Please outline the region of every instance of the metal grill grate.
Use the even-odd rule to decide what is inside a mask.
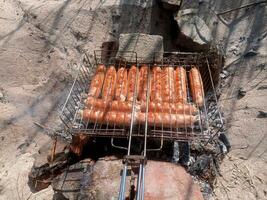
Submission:
[[[163,126],[147,125],[147,120],[145,124],[141,123],[135,123],[133,118],[131,122],[130,126],[122,126],[106,123],[84,121],[78,117],[78,111],[84,108],[84,100],[87,96],[87,94],[91,80],[94,75],[96,68],[99,64],[105,64],[107,67],[112,65],[117,67],[121,66],[129,68],[134,64],[139,68],[144,64],[135,52],[129,52],[129,57],[124,51],[124,58],[116,57],[107,57],[103,58],[103,51],[95,51],[95,63],[88,66],[81,66],[72,86],[70,92],[64,105],[60,117],[66,127],[67,133],[74,135],[83,133],[95,137],[128,138],[131,130],[133,137],[144,137],[145,129],[147,129],[147,137],[152,138],[168,140],[189,141],[196,139],[203,140],[207,140],[211,138],[210,127],[211,122],[207,114],[207,107],[205,102],[202,108],[198,108],[197,123],[192,127],[187,127]],[[214,76],[211,72],[213,66],[209,64],[209,59],[206,55],[197,53],[165,52],[162,61],[157,63],[145,63],[150,69],[156,64],[163,69],[167,65],[175,67],[183,67],[186,71],[188,73],[192,66],[196,66],[201,73],[204,85],[205,92],[210,91],[216,94],[214,86]],[[132,119],[135,113],[137,100],[136,89],[132,105]],[[188,81],[187,84],[187,101],[192,104],[192,100]],[[149,69],[148,79],[151,77],[150,71]],[[146,109],[146,119],[147,119],[148,109]],[[147,94],[148,102],[150,94]]]

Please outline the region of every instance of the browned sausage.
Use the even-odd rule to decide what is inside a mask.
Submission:
[[[89,90],[88,95],[89,96],[97,98],[99,97],[102,89],[103,81],[104,83],[105,73],[106,69],[104,65],[99,65],[96,70],[95,74],[91,82]]]
[[[154,102],[160,102],[162,101],[161,92],[162,88],[161,87],[162,83],[161,82],[161,74],[162,72],[160,67],[156,66],[155,67],[154,66],[152,70],[151,83],[151,87],[150,100]]]
[[[178,128],[184,127],[188,127],[192,126],[195,121],[196,123],[196,116],[179,114],[158,113],[149,112],[148,115],[148,123],[150,126],[154,126],[161,127],[161,126],[166,127],[180,127]],[[144,113],[138,113],[137,121],[140,123],[144,124],[145,122],[145,118],[146,114]]]
[[[143,65],[140,70],[139,77],[139,82],[138,99],[140,101],[146,101],[147,92],[148,88],[147,86],[148,82],[148,67],[147,65]]]
[[[113,111],[127,112],[131,112],[133,108],[133,102],[129,101],[113,101],[111,102],[110,111]],[[138,111],[140,111],[140,103],[136,102],[135,106],[135,110]]]
[[[102,99],[107,100],[108,100],[108,101],[113,99],[115,93],[116,77],[116,70],[114,66],[110,66],[107,71],[106,74],[104,83],[102,93]]]
[[[204,103],[204,92],[202,79],[200,74],[197,68],[195,67],[194,67],[190,70],[189,74],[190,86],[193,102],[196,103],[197,106],[202,107]]]
[[[93,122],[102,123],[104,118],[104,113],[106,112],[97,109],[91,108],[93,109],[88,109],[80,110],[78,114],[79,114],[82,119],[82,120],[87,121]]]
[[[97,99],[92,97],[88,97],[85,101],[84,99],[84,103],[87,108],[94,108],[103,109],[101,110],[108,108],[109,104],[109,102],[105,100],[101,99]]]
[[[92,109],[84,109],[79,112],[80,115],[84,121],[94,122],[101,123],[106,123],[110,125],[124,125],[129,126],[131,122],[131,114],[130,112],[126,112],[110,111],[106,112],[98,110]],[[136,117],[134,115],[134,122],[136,121]]]
[[[116,100],[110,101],[106,101],[102,99],[97,99],[90,97],[88,97],[84,102],[86,107],[89,108],[96,108],[101,110],[116,111],[126,112],[127,111],[132,111],[132,106],[133,102],[129,101],[120,101]],[[135,107],[136,105],[136,110],[140,110],[140,103],[136,102]]]
[[[120,125],[124,125],[129,126],[131,122],[131,112],[127,112],[109,111],[107,112],[95,109],[84,109],[79,112],[80,115],[83,120],[95,123],[104,123]],[[196,116],[189,115],[177,114],[159,113],[149,112],[148,115],[148,124],[151,126],[155,125],[155,126],[159,127],[163,126],[164,127],[185,127],[192,126],[193,124],[196,120]],[[134,118],[134,123],[139,122],[137,123],[145,124],[146,120],[145,119],[146,114],[142,112],[138,112],[133,116]]]
[[[173,67],[171,67],[167,66],[163,68],[162,73],[161,79],[162,91],[162,98],[163,102],[174,102],[175,97],[174,88],[174,71]]]
[[[193,104],[185,103],[177,103],[159,102],[149,102],[148,107],[148,111],[151,112],[159,112],[175,114],[187,114],[194,115],[197,113],[197,109],[196,108]],[[142,112],[146,112],[146,104],[147,103],[143,102],[141,104],[141,110]]]
[[[128,75],[128,83],[127,100],[129,101],[133,101],[134,99],[134,95],[137,95],[138,93],[138,69],[134,64],[130,69]],[[135,91],[135,86],[136,88],[137,91]],[[136,81],[136,77],[137,75],[137,79]],[[137,84],[136,86],[134,85]]]
[[[117,81],[116,85],[115,98],[116,100],[120,100],[124,101],[126,100],[127,90],[127,69],[123,67],[119,68],[119,69],[117,73]]]
[[[174,73],[175,85],[175,92],[176,102],[183,102],[183,103],[187,102],[187,94],[186,77],[186,70],[182,67],[177,67],[177,68]]]
[[[131,120],[131,113],[129,112],[121,112],[111,111],[107,113],[106,114],[104,118],[104,121],[107,123],[114,125],[121,125],[130,126]],[[135,122],[136,118],[135,120],[134,118],[134,124]],[[135,116],[134,117],[135,119]]]

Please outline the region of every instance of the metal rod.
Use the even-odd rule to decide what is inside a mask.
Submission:
[[[125,147],[114,145],[114,138],[112,136],[111,141],[111,143],[112,147],[120,149],[127,150],[127,148]]]
[[[127,155],[130,155],[131,151],[131,142],[132,138],[133,126],[135,114],[135,107],[136,107],[135,105],[137,96],[136,92],[137,94],[137,82],[139,73],[138,69],[136,75],[135,80],[134,97],[132,106],[131,121],[129,137],[128,146]],[[126,172],[125,172],[127,169],[127,163],[125,163],[124,167],[124,171],[125,175],[122,178],[121,186],[122,185],[120,192],[120,200],[124,200],[125,187],[126,177]]]
[[[121,179],[120,189],[119,196],[119,200],[124,200],[125,186],[126,175],[127,169],[127,165],[125,164],[123,169],[123,173]]]
[[[141,200],[144,200],[145,186],[145,165],[143,165],[142,170],[142,189],[141,196]]]
[[[150,96],[150,71],[151,71],[149,66],[148,70],[148,74],[147,89],[146,105],[146,112],[145,127],[144,142],[144,157],[146,157],[147,141],[148,124],[148,107]]]
[[[137,186],[136,200],[140,200],[140,190],[142,178],[142,164],[140,164],[139,167],[138,181]]]
[[[129,137],[128,148],[127,155],[130,155],[131,147],[132,134],[133,130],[133,126],[135,115],[135,111],[136,105],[135,107],[137,95],[136,92],[137,94],[137,82],[139,74],[139,70],[137,70],[136,77],[135,76],[135,81],[134,96],[132,106],[131,120],[130,127]]]

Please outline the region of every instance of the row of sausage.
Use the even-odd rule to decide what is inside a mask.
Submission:
[[[181,67],[174,68],[172,67],[165,67],[162,69],[155,65],[151,70],[145,65],[141,66],[139,70],[136,66],[132,66],[128,72],[127,68],[119,68],[117,72],[115,67],[111,65],[108,69],[103,65],[99,65],[91,82],[88,94],[88,98],[84,100],[85,108],[79,112],[83,120],[95,123],[103,123],[111,125],[124,125],[129,126],[132,120],[133,123],[145,124],[147,120],[149,126],[166,127],[185,127],[192,126],[197,119],[197,107],[193,104],[187,103],[187,78],[185,69]],[[198,106],[202,106],[203,96],[203,88],[200,74],[196,68],[192,68],[189,73],[190,84],[193,100]],[[148,89],[150,89],[150,101],[147,102]],[[135,93],[137,98],[135,103],[133,103]],[[134,115],[132,115],[133,105],[135,110]]]
[[[182,67],[175,68],[166,66],[162,70],[159,66],[154,66],[151,71],[150,76],[148,76],[149,69],[147,65],[141,66],[140,70],[134,65],[128,70],[124,67],[119,68],[117,72],[114,66],[107,68],[103,65],[99,65],[96,70],[95,76],[93,78],[89,89],[88,96],[96,98],[102,97],[103,100],[112,101],[110,100],[133,101],[135,94],[138,101],[146,101],[148,92],[147,92],[150,88],[150,101],[155,102],[166,102],[173,103],[180,102],[184,103],[187,102],[188,91],[187,90],[187,77],[186,70]],[[190,89],[193,101],[199,107],[203,106],[204,98],[203,84],[200,73],[196,67],[193,67],[189,72],[189,77]]]

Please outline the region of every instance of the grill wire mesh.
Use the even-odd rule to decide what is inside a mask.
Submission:
[[[124,58],[116,57],[116,54],[112,53],[113,57],[103,58],[103,51],[99,51],[95,51],[95,59],[92,65],[89,60],[88,65],[89,66],[81,65],[72,86],[62,110],[60,117],[66,128],[66,132],[71,135],[80,134],[86,134],[95,137],[127,138],[129,137],[130,129],[132,129],[132,137],[144,137],[145,131],[147,132],[147,138],[181,141],[204,140],[209,140],[215,133],[211,132],[210,125],[212,122],[213,116],[208,115],[206,100],[203,107],[198,107],[197,123],[190,127],[161,126],[149,125],[146,131],[145,129],[147,124],[135,123],[131,120],[131,126],[119,126],[115,124],[103,123],[97,121],[93,122],[85,121],[80,118],[78,114],[79,110],[85,109],[84,99],[86,99],[90,84],[96,69],[99,64],[103,64],[107,67],[112,65],[116,67],[122,66],[128,69],[133,65],[136,65],[139,69],[144,63],[151,69],[155,64],[162,69],[167,66],[176,67],[182,67],[186,70],[188,78],[188,73],[193,66],[197,67],[201,74],[205,93],[209,92],[214,94],[216,97],[216,91],[214,85],[218,84],[218,77],[216,72],[213,71],[218,70],[218,59],[217,55],[207,55],[199,53],[166,52],[165,52],[161,62],[146,63],[134,52],[124,52]],[[189,103],[193,103],[188,80],[187,78],[187,100]],[[132,113],[135,113],[137,98],[135,92],[132,109]],[[146,108],[146,117],[148,114]]]

